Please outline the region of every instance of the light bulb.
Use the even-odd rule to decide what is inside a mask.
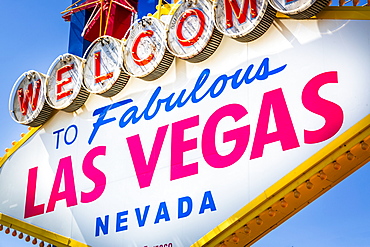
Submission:
[[[341,169],[341,165],[337,162],[335,162],[337,161],[333,162],[333,168],[336,170],[340,170]]]
[[[248,234],[252,231],[251,230],[246,224],[244,227],[244,231],[247,235]]]
[[[369,147],[369,145],[363,141],[361,143],[361,147],[363,150],[367,150]]]
[[[283,199],[280,200],[281,207],[286,208],[288,205],[288,203]]]
[[[240,239],[239,238],[234,232],[232,239],[233,242],[238,243]]]
[[[355,158],[353,154],[351,152],[347,152],[347,159],[351,161],[352,160]]]
[[[268,216],[274,217],[276,215],[276,211],[271,208],[269,208],[268,214],[270,215]]]
[[[308,180],[306,182],[306,188],[308,189],[312,189],[313,187],[313,183]]]
[[[326,180],[327,179],[327,175],[322,171],[320,171],[318,175],[319,176],[321,180]]]
[[[297,190],[294,190],[293,193],[294,193],[294,197],[298,199],[299,198],[301,197],[301,193]]]
[[[256,217],[256,224],[258,225],[262,225],[263,224],[263,220],[259,217]]]

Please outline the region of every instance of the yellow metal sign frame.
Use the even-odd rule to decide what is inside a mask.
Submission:
[[[321,12],[317,14],[318,15],[311,18],[313,19],[325,19],[346,20],[370,20],[370,6],[337,6],[329,6],[324,8]],[[285,15],[278,12],[277,15],[276,13],[277,18],[289,18],[289,17]]]

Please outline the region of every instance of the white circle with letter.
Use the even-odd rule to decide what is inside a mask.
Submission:
[[[249,42],[258,38],[264,34],[272,24],[276,11],[269,5],[267,0],[216,0],[215,3],[214,19],[215,17],[216,26],[220,32],[227,36],[235,39],[241,42]]]
[[[17,80],[13,87],[10,97],[9,104],[9,108],[12,118],[18,123],[35,127],[45,123],[49,119],[51,114],[53,110],[47,103],[45,99],[45,81],[47,80],[47,76],[38,72],[32,70],[22,74]]]
[[[84,85],[90,93],[98,94],[105,97],[112,97],[121,91],[127,83],[129,78],[128,74],[123,71],[123,53],[121,41],[109,36],[102,36],[95,40],[88,49],[85,55],[86,63],[84,70]]]
[[[55,109],[63,110],[67,112],[72,112],[76,110],[82,106],[85,102],[89,94],[82,86],[83,76],[83,59],[77,56],[68,53],[62,55],[55,59],[55,60],[50,67],[48,72],[49,78],[46,85],[46,98],[49,104]]]
[[[138,77],[142,79],[150,81],[160,77],[169,69],[174,57],[166,48],[166,35],[164,25],[158,19],[151,17],[143,17],[143,19],[136,21],[131,27],[130,33],[124,45],[124,64],[127,71],[131,76]]]
[[[214,26],[212,8],[212,4],[207,1],[187,0],[181,4],[173,15],[170,21],[168,31],[167,44],[169,51],[179,58],[184,59],[190,62],[200,62],[208,58],[216,50],[222,39],[222,35]]]

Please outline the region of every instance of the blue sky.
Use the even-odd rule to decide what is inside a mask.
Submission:
[[[49,67],[56,57],[67,52],[68,46],[69,24],[62,19],[60,12],[71,4],[71,0],[45,0],[29,1],[29,0],[5,1],[1,0],[0,5],[2,12],[2,20],[0,25],[2,32],[0,43],[2,50],[0,54],[0,68],[1,82],[4,87],[0,92],[0,158],[5,153],[4,149],[11,146],[11,142],[20,139],[20,134],[28,131],[26,126],[20,125],[13,121],[9,114],[8,105],[8,101],[11,90],[14,83],[21,74],[29,70],[35,70],[46,74]],[[11,236],[5,235],[3,230],[0,234],[0,247],[19,246],[32,246],[32,244]]]
[[[3,49],[0,53],[0,70],[2,90],[0,90],[0,157],[5,153],[4,149],[11,146],[12,141],[20,139],[20,133],[27,132],[27,127],[17,124],[11,119],[8,109],[8,100],[13,84],[22,73],[32,69],[45,74],[51,64],[57,56],[67,52],[69,29],[69,23],[64,22],[60,13],[70,4],[72,0],[45,0],[31,1],[27,0],[9,1],[2,0],[0,4],[2,10],[1,33],[0,45]],[[297,246],[301,247],[310,246],[340,247],[354,246],[358,247],[370,246],[370,215],[369,211],[370,205],[370,188],[367,181],[370,176],[370,165],[365,166],[320,198],[304,209],[254,245],[256,247],[269,246],[286,247]],[[3,230],[0,234],[0,247],[17,246],[30,246],[31,244],[8,235]]]

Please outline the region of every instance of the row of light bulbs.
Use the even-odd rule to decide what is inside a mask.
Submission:
[[[4,152],[5,151],[7,153],[11,151],[11,148],[5,148]],[[18,141],[14,141],[11,143],[13,147],[18,143]],[[22,138],[25,137],[26,134],[25,133],[21,133],[20,136]],[[28,127],[28,129],[30,132],[33,128],[34,127]],[[4,157],[0,157],[0,161],[2,158]],[[19,140],[21,141],[23,139]]]
[[[10,232],[13,237],[16,237],[18,235],[19,240],[20,239],[24,239],[26,242],[30,242],[34,245],[37,245],[38,241],[38,239],[37,238],[33,238],[33,239],[31,242],[31,236],[28,235],[24,238],[24,234],[21,232],[18,233],[14,228],[12,232],[11,233],[11,228],[7,227],[5,230],[5,234],[10,234]],[[39,247],[43,247],[47,246],[48,247],[52,247],[52,245],[50,243],[48,244],[43,241],[40,241],[39,243]],[[0,230],[1,232],[4,228],[4,227],[1,223],[0,225]]]

